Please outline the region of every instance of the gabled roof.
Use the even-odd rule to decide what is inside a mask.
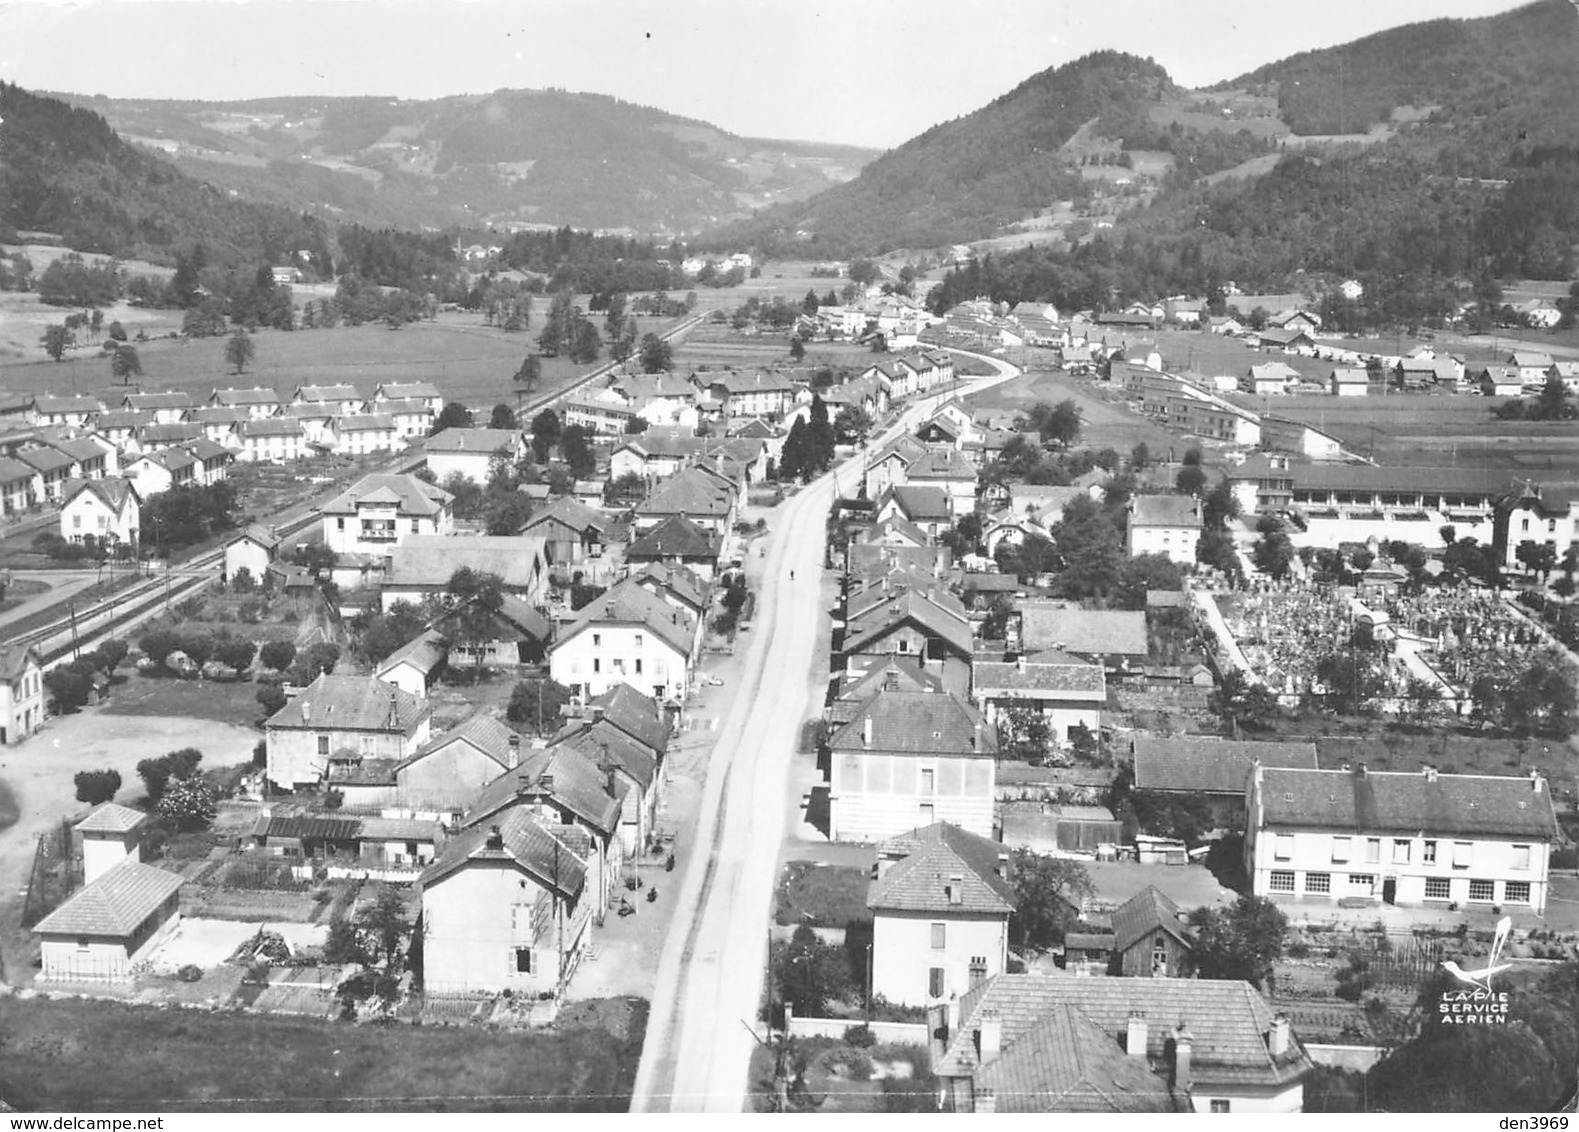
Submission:
[[[995,729],[987,725],[984,716],[960,696],[952,693],[881,691],[863,706],[829,741],[834,753],[870,751],[908,755],[943,755],[994,759],[998,747]],[[871,725],[871,742],[864,739],[868,721]]]
[[[909,481],[923,480],[964,481],[977,482],[977,471],[960,451],[951,448],[930,451],[910,464],[905,473]]]
[[[210,399],[211,403],[226,406],[280,405],[281,399],[273,388],[253,387],[245,389],[230,388],[214,390]]]
[[[1280,383],[1285,383],[1292,380],[1299,380],[1301,376],[1300,372],[1282,361],[1252,365],[1249,372],[1253,382],[1269,381]]]
[[[633,579],[627,579],[590,602],[562,631],[554,647],[561,647],[586,630],[600,624],[630,624],[643,625],[676,651],[689,656],[696,621],[688,612],[676,608],[655,594],[637,584]]]
[[[878,503],[877,510],[881,510],[891,498],[905,516],[913,522],[947,520],[952,516],[948,493],[941,487],[905,484],[890,487]]]
[[[182,421],[165,423],[151,422],[138,430],[138,439],[145,444],[171,444],[190,440],[202,435],[202,427],[194,422]]]
[[[300,730],[347,730],[370,731],[410,735],[430,712],[429,706],[422,700],[376,677],[323,674],[266,721],[266,728]]]
[[[1111,917],[1115,949],[1123,952],[1159,928],[1187,947],[1193,946],[1193,936],[1186,926],[1180,909],[1174,902],[1154,886],[1148,886],[1113,911]]]
[[[87,937],[124,937],[130,935],[180,889],[183,879],[180,875],[129,859],[113,867],[81,890],[32,928],[36,934]]]
[[[456,454],[480,454],[490,456],[501,449],[512,450],[520,445],[522,435],[519,431],[483,428],[448,428],[424,440],[425,448],[430,455],[435,453]]]
[[[499,838],[496,847],[490,847],[493,826],[481,825],[464,831],[448,843],[439,858],[423,872],[419,883],[424,890],[473,862],[510,862],[523,870],[543,887],[552,889],[566,897],[576,897],[585,885],[586,868],[576,852],[524,808],[515,808],[504,813],[496,822]]]
[[[415,476],[382,473],[365,476],[350,488],[320,508],[322,514],[331,515],[335,514],[350,515],[356,512],[357,503],[377,492],[388,491],[399,504],[399,512],[404,515],[428,516],[442,511],[454,499],[450,493]]]
[[[624,771],[636,784],[639,791],[645,795],[657,775],[658,759],[652,750],[609,722],[599,720],[578,727],[573,725],[561,731],[552,746],[574,751],[599,768],[606,769],[613,767]]]
[[[239,424],[249,419],[249,414],[243,409],[231,406],[215,405],[192,408],[187,412],[185,420],[201,425],[218,424]],[[100,430],[111,427],[110,414],[99,417],[98,426]],[[124,424],[146,423],[153,418],[148,417],[146,421],[131,422],[127,420]],[[118,419],[113,422],[113,426],[124,426],[122,421]],[[113,414],[117,418],[127,414]]]
[[[149,412],[129,410],[113,410],[98,414],[94,427],[100,432],[118,429],[126,429],[137,430],[154,423],[156,419],[155,414]],[[200,419],[195,415],[202,410],[191,410],[188,414],[188,420]]]
[[[172,447],[143,453],[130,462],[130,466],[145,462],[172,472],[198,464],[198,460],[182,447]]]
[[[691,515],[705,517],[720,517],[728,514],[734,502],[736,492],[717,476],[699,468],[693,467],[684,469],[660,483],[636,509],[637,515]]]
[[[1042,602],[1028,601],[1021,604],[1021,643],[1023,653],[1033,653],[1056,648],[1074,654],[1089,656],[1107,655],[1144,656],[1150,653],[1144,611],[1102,611],[1064,608]]]
[[[1137,495],[1131,501],[1130,526],[1199,529],[1202,524],[1200,504],[1194,497],[1175,495]]]
[[[22,450],[17,453],[17,459],[46,475],[71,467],[77,461],[70,456],[52,447],[36,447]]]
[[[409,665],[425,676],[442,664],[447,657],[448,643],[443,634],[433,629],[429,629],[391,653],[376,665],[374,674],[380,677],[402,664]]]
[[[457,569],[468,567],[474,571],[498,576],[505,587],[517,590],[531,589],[537,582],[545,561],[545,540],[536,536],[506,536],[426,534],[407,536],[389,551],[389,564],[384,583],[386,588],[413,587],[444,587]]]
[[[0,457],[0,483],[12,483],[20,481],[30,480],[39,473],[35,469],[11,457]]]
[[[624,683],[616,683],[605,693],[588,701],[588,707],[593,713],[657,753],[661,753],[667,744],[669,733],[667,717],[656,701]]]
[[[32,667],[41,666],[41,656],[36,645],[12,641],[0,645],[0,679],[14,681]]]
[[[684,566],[673,566],[660,561],[652,561],[645,564],[631,576],[650,590],[671,595],[699,614],[706,614],[709,594],[708,587],[694,571]]]
[[[231,450],[204,437],[200,436],[179,445],[197,459],[205,462],[213,459],[234,460],[234,454]]]
[[[459,742],[464,742],[497,763],[501,771],[511,766],[511,737],[515,737],[517,753],[520,747],[520,736],[510,728],[483,711],[477,711],[456,726],[432,739],[397,765],[396,770],[404,769],[428,755]]]
[[[876,543],[889,541],[890,536],[898,535],[912,546],[921,547],[929,545],[931,540],[925,531],[898,513],[876,524],[860,535],[857,541],[864,544]]]
[[[1142,1113],[1175,1111],[1174,1097],[1163,1078],[1150,1070],[1147,1060],[1127,1055],[1112,1035],[1070,1004],[1060,1003],[1034,1022],[992,1063],[975,1071],[973,1089],[991,1092],[996,1097],[995,1113]]]
[[[257,420],[248,420],[239,425],[241,436],[245,439],[262,438],[278,436],[300,436],[305,433],[299,420],[285,417],[273,417]]]
[[[334,429],[340,433],[371,432],[378,431],[393,431],[395,427],[394,415],[382,413],[366,413],[335,417]]]
[[[1313,743],[1234,741],[1220,739],[1149,736],[1141,735],[1133,740],[1135,787],[1141,789],[1243,795],[1250,769],[1258,759],[1264,767],[1315,769],[1318,754]]]
[[[141,412],[175,409],[185,410],[192,406],[192,400],[189,394],[183,391],[168,391],[164,392],[128,393],[123,399],[123,404],[127,410]]]
[[[842,651],[845,655],[856,654],[885,637],[906,623],[913,625],[929,638],[943,641],[964,657],[972,653],[973,636],[970,626],[939,603],[918,592],[908,591],[901,594],[894,594],[849,623]]]
[[[381,383],[375,391],[374,397],[380,399],[395,400],[440,398],[441,394],[433,384],[427,382]]]
[[[670,557],[716,559],[721,551],[721,543],[717,536],[703,529],[683,515],[674,515],[660,523],[646,534],[629,544],[626,551],[626,559],[632,562]]]
[[[97,414],[103,411],[104,407],[98,398],[88,395],[51,396],[38,396],[34,401],[34,411],[40,415],[53,415],[69,413],[88,413]]]
[[[723,387],[727,395],[734,396],[758,393],[793,393],[797,388],[795,383],[777,372],[759,370],[749,374],[733,371],[705,375],[705,388]]]
[[[96,479],[69,479],[64,482],[61,489],[62,508],[69,505],[77,496],[86,492],[97,497],[114,513],[119,513],[128,502],[135,508],[140,501],[130,481],[119,477]]]
[[[1271,1055],[1265,1035],[1273,1028],[1273,1012],[1264,999],[1244,981],[1160,978],[1077,978],[1061,975],[998,975],[972,988],[960,999],[960,1030],[950,1035],[947,1051],[932,1069],[941,1077],[969,1076],[981,1065],[974,1040],[984,1011],[997,1010],[1001,1026],[1001,1048],[1008,1054],[1019,1039],[1061,1005],[1082,1013],[1101,1031],[1115,1036],[1126,1031],[1131,1013],[1147,1018],[1147,1053],[1152,1062],[1164,1063],[1173,1028],[1183,1022],[1193,1037],[1191,1072],[1197,1086],[1236,1084],[1250,1086],[1288,1085],[1297,1081],[1313,1067],[1308,1055],[1296,1040],[1284,1055]]]
[[[1542,778],[1365,771],[1363,764],[1354,771],[1277,768],[1263,768],[1260,799],[1267,827],[1314,827],[1360,832],[1403,831],[1451,836],[1515,836],[1547,841],[1559,837],[1550,791]]]
[[[111,802],[107,802],[100,805],[74,827],[77,831],[84,832],[122,834],[136,830],[146,821],[147,815],[139,811]]]
[[[1005,846],[946,822],[938,822],[885,841],[878,848],[879,859],[902,853],[904,858],[887,867],[868,887],[867,906],[877,912],[898,911],[943,914],[1008,915],[1017,906],[1014,890],[1006,878],[998,875],[1000,855],[1006,854]]]
[[[941,693],[945,691],[940,675],[927,670],[921,658],[892,656],[885,665],[873,667],[857,680],[839,687],[836,699],[828,710],[828,722],[835,726],[847,723],[857,715],[868,701],[880,691],[885,690]]]
[[[605,536],[612,528],[614,523],[607,516],[569,496],[565,496],[553,502],[542,510],[533,513],[521,530],[522,535],[529,533],[537,526],[551,522],[557,522],[576,532],[584,534],[589,530]]]
[[[613,833],[618,825],[622,799],[626,788],[615,782],[615,793],[609,793],[607,777],[596,765],[574,750],[550,748],[526,753],[521,763],[485,786],[462,822],[467,828],[488,820],[517,801],[545,800],[570,812],[606,836]]]
[[[337,385],[300,385],[295,392],[295,401],[310,403],[361,401],[365,398],[352,384],[339,384]]]

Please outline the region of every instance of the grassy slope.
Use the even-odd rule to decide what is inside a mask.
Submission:
[[[628,1039],[585,1027],[519,1034],[469,1029],[351,1026],[306,1019],[150,1009],[101,1001],[0,1000],[0,1096],[22,1110],[240,1111],[627,1111],[645,1024],[645,1003],[636,1010]]]

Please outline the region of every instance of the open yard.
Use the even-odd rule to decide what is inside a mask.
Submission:
[[[789,353],[790,332],[754,334],[735,330],[727,325],[704,323],[690,332],[675,351],[675,372],[686,373],[705,367],[712,370],[756,368],[791,364]],[[805,356],[796,366],[822,366],[862,368],[884,358],[863,346],[843,343],[813,342],[807,344]],[[837,284],[839,280],[823,280]]]
[[[1121,404],[1106,401],[1095,394],[1089,383],[1060,372],[1032,369],[1012,380],[978,394],[970,394],[964,399],[972,409],[1011,415],[1028,411],[1038,401],[1054,403],[1073,398],[1082,414],[1081,446],[1098,449],[1112,447],[1127,455],[1137,443],[1146,442],[1155,459],[1161,459],[1172,447],[1181,453],[1187,445],[1185,439],[1131,412]]]
[[[783,1058],[788,1083],[788,1112],[854,1113],[936,1112],[936,1079],[931,1073],[925,1050],[919,1046],[879,1045],[862,1050],[832,1037],[790,1038]],[[773,1112],[777,1049],[759,1045],[753,1052],[750,1064],[749,1095],[753,1112]]]
[[[24,1111],[559,1111],[626,1112],[646,1025],[646,1003],[626,1003],[613,1030],[573,1019],[544,1031],[525,1033],[399,1025],[354,1026],[311,1019],[147,1008],[102,1001],[0,1000],[0,1099]]]
[[[870,879],[868,869],[799,860],[787,862],[782,871],[776,897],[775,921],[784,926],[808,925],[813,927],[844,928],[849,922],[870,920],[871,915],[865,903]]]

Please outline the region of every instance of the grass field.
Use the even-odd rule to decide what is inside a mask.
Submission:
[[[980,393],[967,396],[965,400],[973,409],[1012,414],[1026,411],[1038,401],[1056,403],[1065,399],[1075,400],[1082,414],[1081,446],[1099,449],[1111,447],[1127,455],[1136,444],[1145,442],[1155,458],[1161,458],[1172,448],[1182,452],[1188,445],[1184,438],[1170,432],[1131,412],[1121,404],[1104,401],[1091,390],[1090,383],[1056,372],[1031,370],[1014,379]]]
[[[859,344],[814,342],[807,345],[805,355],[800,363],[792,363],[789,354],[789,332],[754,334],[735,330],[730,327],[704,323],[689,332],[674,353],[676,372],[686,373],[706,367],[711,370],[764,368],[776,365],[821,366],[862,368],[884,358]]]
[[[866,905],[869,877],[865,869],[806,861],[790,861],[784,867],[776,896],[775,922],[787,926],[805,924],[818,927],[843,927],[852,920],[870,920],[870,913]]]
[[[354,1026],[299,1018],[155,1009],[102,1001],[23,1000],[0,998],[0,1098],[23,1111],[510,1111],[627,1112],[646,1023],[646,1003],[632,1000],[622,1034],[585,1024],[523,1034],[464,1028]]]

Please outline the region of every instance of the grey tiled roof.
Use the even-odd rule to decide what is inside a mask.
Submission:
[[[301,730],[354,730],[410,734],[431,711],[426,703],[391,684],[370,676],[323,674],[265,722],[267,728]]]
[[[574,637],[598,624],[642,624],[677,652],[689,655],[694,633],[695,618],[686,611],[677,609],[633,580],[627,579],[596,598],[581,610],[576,619],[565,625],[554,645],[556,649],[566,644]]]
[[[1335,828],[1360,832],[1391,831],[1448,835],[1520,836],[1542,841],[1559,837],[1550,790],[1543,780],[1520,777],[1411,773],[1265,768],[1261,795],[1266,826]]]
[[[669,734],[669,725],[665,714],[655,701],[622,681],[614,685],[602,695],[590,700],[588,706],[600,717],[657,753],[665,749]]]
[[[74,826],[76,830],[83,832],[125,833],[137,829],[146,819],[146,815],[139,811],[111,802],[107,802],[97,807],[85,818]]]
[[[183,880],[180,875],[129,859],[117,865],[78,892],[33,928],[36,934],[98,937],[120,937],[129,935],[181,887]]]
[[[1025,693],[1027,698],[1036,698],[1030,694],[1039,692],[1064,698],[1106,702],[1105,671],[1097,664],[1063,664],[980,662],[973,665],[973,687],[978,698],[1000,691]]]
[[[1191,935],[1185,927],[1179,907],[1154,886],[1148,886],[1118,907],[1111,915],[1115,946],[1120,951],[1126,950],[1159,927],[1187,946],[1193,941]]]
[[[1136,789],[1145,789],[1243,795],[1252,764],[1258,760],[1266,767],[1300,767],[1314,769],[1317,765],[1317,753],[1314,744],[1148,736],[1137,736],[1133,741]]]
[[[994,758],[997,748],[996,731],[972,705],[953,693],[880,691],[831,739],[830,746],[835,753],[846,751],[875,751],[895,754],[922,755],[932,754]],[[871,720],[871,742],[864,741],[866,721]]]
[[[580,893],[585,883],[586,869],[578,849],[559,835],[562,831],[545,827],[524,808],[518,807],[501,814],[496,822],[467,829],[448,843],[438,860],[424,871],[419,882],[424,890],[472,862],[508,861],[515,863],[545,887],[551,887],[563,895],[573,897]],[[501,846],[497,849],[488,847],[494,824],[498,828]]]
[[[1062,608],[1038,602],[1026,602],[1021,604],[1022,636],[1022,651],[1029,653],[1055,648],[1082,655],[1108,655],[1147,656],[1149,648],[1144,611],[1091,610]]]
[[[606,776],[593,762],[574,749],[552,748],[525,753],[522,762],[486,785],[465,817],[463,824],[469,827],[486,821],[518,800],[546,799],[572,813],[606,836],[617,828],[625,786],[615,783],[614,793],[610,793]]]
[[[977,1070],[973,1082],[975,1090],[992,1090],[997,1113],[1138,1113],[1175,1111],[1174,1098],[1164,1078],[1152,1072],[1146,1059],[1129,1056],[1111,1035],[1075,1007],[1060,1003],[1024,1031],[994,1062]]]
[[[902,851],[906,856],[885,869],[868,887],[867,906],[876,911],[909,911],[945,914],[1008,915],[1016,907],[1013,887],[997,873],[999,856],[1008,852],[1002,845],[945,822],[938,822],[886,841],[879,848],[879,857]],[[958,899],[952,898],[949,887],[958,884]]]
[[[1289,1052],[1275,1058],[1269,1051],[1266,1036],[1273,1023],[1272,1010],[1256,990],[1244,981],[1159,978],[1081,978],[1064,975],[999,975],[968,991],[960,1001],[960,1030],[950,1035],[947,1052],[934,1067],[939,1076],[970,1076],[979,1063],[973,1036],[985,1008],[999,1011],[1003,1047],[1006,1051],[1061,1004],[1080,1011],[1103,1032],[1116,1035],[1125,1032],[1132,1012],[1146,1016],[1148,1056],[1161,1063],[1173,1028],[1182,1022],[1193,1036],[1192,1075],[1197,1086],[1232,1084],[1267,1087],[1293,1083],[1309,1071],[1313,1063],[1297,1041],[1291,1042]]]

